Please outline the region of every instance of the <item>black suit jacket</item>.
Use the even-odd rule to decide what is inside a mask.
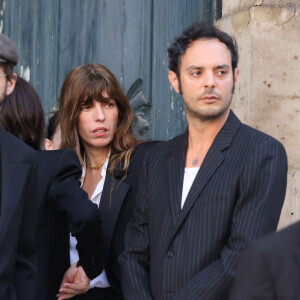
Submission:
[[[1,173],[1,200],[0,223],[0,300],[33,299],[36,276],[35,257],[35,238],[34,231],[35,225],[32,221],[35,216],[35,199],[33,196],[33,186],[28,183],[33,175],[35,169],[36,155],[35,151],[13,136],[0,128]]]
[[[231,111],[228,119],[216,137],[205,158],[190,190],[182,211],[180,207],[187,145],[187,132],[157,147],[149,152],[144,164],[140,187],[137,197],[137,210],[133,221],[129,224],[126,236],[126,251],[120,258],[123,288],[126,299],[206,299],[227,299],[234,275],[239,252],[258,238],[276,229],[286,191],[287,159],[283,146],[273,138],[241,123]]]
[[[254,246],[248,249],[242,254],[238,264],[237,272],[237,276],[232,289],[230,299],[235,300],[245,299],[246,300],[269,300],[273,299],[288,300],[300,300],[300,221],[279,232],[271,234],[257,242]]]
[[[147,142],[137,146],[131,158],[126,177],[123,170],[122,172],[123,163],[116,167],[112,175],[107,174],[105,180],[99,208],[99,213],[101,221],[100,227],[101,235],[101,248],[99,252],[101,256],[101,260],[109,282],[115,294],[115,299],[123,299],[122,293],[120,268],[118,262],[119,255],[124,251],[124,233],[130,218],[132,217],[135,205],[135,196],[138,185],[140,172],[145,154],[149,149],[159,142]],[[56,222],[51,226],[55,226],[54,232],[61,227],[59,238],[53,234],[53,244],[56,240],[55,252],[49,253],[51,259],[48,265],[54,269],[60,268],[61,272],[70,266],[69,245],[69,232],[66,226]],[[86,245],[93,251],[93,244],[89,241]],[[48,282],[43,279],[42,282]],[[53,281],[53,278],[48,279]]]
[[[33,178],[36,188],[37,206],[36,213],[38,225],[37,230],[38,272],[38,281],[37,286],[36,299],[55,299],[59,289],[61,281],[65,272],[70,266],[70,261],[69,256],[65,249],[69,249],[69,237],[70,231],[76,237],[80,263],[88,276],[92,279],[101,273],[103,264],[101,252],[100,221],[97,206],[90,201],[85,191],[80,188],[81,166],[75,152],[71,150],[59,150],[57,151],[39,151],[36,178]]]
[[[90,278],[96,277],[102,270],[100,228],[100,221],[97,206],[89,201],[87,194],[79,186],[79,179],[81,175],[81,166],[75,153],[71,150],[49,151],[42,151],[37,153],[17,138],[0,128],[1,174],[0,249],[0,300],[27,299],[55,299],[64,273],[70,264],[63,264],[61,247],[69,236],[70,229],[78,241],[77,247],[82,267]]]
[[[149,150],[161,142],[145,142],[137,146],[131,158],[126,177],[122,170],[123,161],[114,171],[113,176],[106,176],[106,177],[100,204],[99,209],[101,216],[102,239],[104,239],[103,246],[103,251],[104,255],[103,259],[104,263],[104,267],[109,282],[114,291],[119,295],[120,299],[123,299],[121,284],[121,273],[118,261],[119,256],[125,250],[124,241],[125,231],[129,221],[132,217],[135,206],[135,197],[139,183],[139,179],[145,155]]]

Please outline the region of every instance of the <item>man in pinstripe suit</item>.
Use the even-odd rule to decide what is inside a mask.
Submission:
[[[283,146],[273,138],[241,123],[230,109],[231,101],[238,75],[238,54],[236,42],[227,34],[205,23],[196,23],[177,38],[168,50],[169,56],[169,80],[175,91],[181,94],[185,105],[188,127],[185,133],[167,142],[160,144],[148,153],[144,162],[137,199],[137,207],[134,218],[128,227],[126,238],[126,251],[120,258],[124,294],[129,300],[152,299],[227,299],[235,273],[239,252],[258,238],[276,229],[285,195],[287,170],[287,158]]]

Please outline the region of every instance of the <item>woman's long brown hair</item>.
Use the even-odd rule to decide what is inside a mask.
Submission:
[[[113,99],[116,103],[119,111],[118,120],[118,125],[111,145],[113,154],[110,159],[110,165],[109,172],[112,173],[115,168],[121,163],[123,171],[127,171],[131,155],[138,142],[138,140],[133,133],[132,126],[132,110],[129,102],[122,90],[119,83],[113,74],[105,67],[99,64],[91,64],[78,66],[69,73],[64,82],[61,91],[59,105],[59,122],[61,126],[61,148],[70,148],[75,150],[82,164],[84,156],[84,148],[80,140],[77,129],[78,118],[82,105],[91,103],[94,100],[106,103],[109,99]],[[124,160],[124,164],[120,162]]]

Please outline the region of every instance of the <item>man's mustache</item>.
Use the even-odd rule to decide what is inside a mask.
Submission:
[[[214,91],[214,88],[206,88],[208,89],[204,89],[206,90],[197,97],[200,99],[207,96],[213,96],[217,98],[221,98],[221,97],[218,93]]]

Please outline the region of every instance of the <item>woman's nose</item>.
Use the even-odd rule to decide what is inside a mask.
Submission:
[[[98,120],[103,121],[105,118],[105,114],[104,109],[101,105],[101,103],[97,103],[95,106],[95,116],[96,120]]]

